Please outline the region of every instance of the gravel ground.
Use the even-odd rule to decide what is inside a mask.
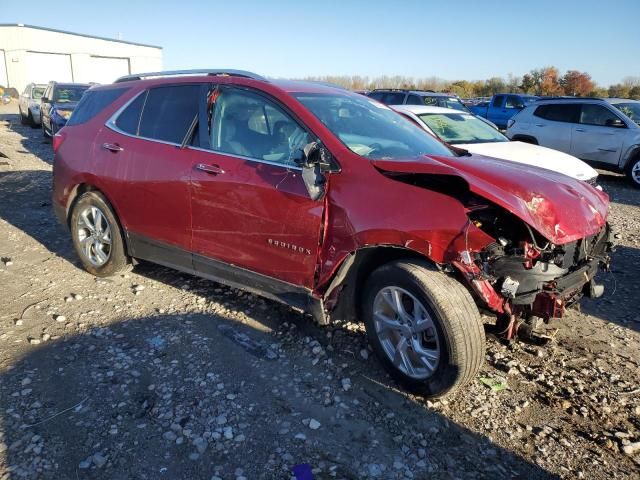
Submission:
[[[446,400],[432,403],[405,393],[387,377],[369,351],[361,326],[350,323],[318,328],[309,318],[265,299],[146,263],[123,276],[99,280],[80,269],[68,235],[53,218],[50,201],[52,151],[39,130],[20,125],[14,104],[0,111],[0,479],[290,479],[294,467],[308,463],[318,479],[392,479],[547,478],[638,479],[640,472],[640,317],[637,306],[640,277],[640,191],[632,190],[619,175],[602,175],[602,184],[612,197],[612,221],[622,236],[614,257],[612,273],[601,275],[608,291],[600,301],[586,300],[563,320],[550,324],[546,346],[520,342],[506,345],[489,336],[487,361],[480,376],[506,383],[507,388],[497,392],[478,381]]]

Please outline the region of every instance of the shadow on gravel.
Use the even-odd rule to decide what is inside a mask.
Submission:
[[[43,170],[32,170],[28,171],[10,171],[0,172],[0,218],[1,218],[32,237],[53,253],[66,259],[74,264],[78,264],[72,244],[69,239],[69,233],[58,223],[52,210],[51,201],[51,172]]]
[[[16,153],[31,153],[37,156],[42,160],[50,164],[53,162],[53,153],[51,145],[51,141],[43,136],[41,128],[33,128],[28,125],[21,125],[19,114],[6,114],[0,114],[0,121],[4,121],[8,122],[8,128],[21,136],[21,143],[23,148]],[[12,159],[17,162],[20,159]]]
[[[609,194],[612,202],[634,206],[640,206],[640,189],[636,188],[631,185],[630,181],[626,175],[600,171],[598,179],[605,192]]]
[[[637,308],[637,301],[640,290],[640,249],[623,246],[617,246],[612,254],[611,272],[600,272],[596,278],[598,282],[605,286],[605,295],[598,299],[583,298],[580,303],[581,311],[626,328],[640,332],[640,314]]]
[[[406,467],[413,472],[412,478],[507,478],[536,479],[557,478],[548,472],[419,404],[384,384],[371,382],[361,375],[352,375],[352,390],[344,393],[339,378],[325,379],[327,364],[312,365],[311,358],[301,355],[299,341],[290,345],[275,336],[217,315],[189,314],[130,319],[107,327],[82,330],[82,324],[65,326],[71,334],[34,347],[15,364],[0,373],[0,456],[7,459],[4,468],[0,460],[0,477],[9,480],[24,478],[57,479],[209,479],[216,474],[223,478],[235,478],[239,467],[248,479],[288,479],[291,466],[305,462],[322,470],[315,479],[405,478]],[[304,425],[303,418],[315,418],[322,424],[317,430]],[[376,377],[367,361],[354,367]],[[337,352],[332,360],[342,360]]]

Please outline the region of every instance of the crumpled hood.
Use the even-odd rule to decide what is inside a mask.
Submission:
[[[500,159],[507,160],[555,171],[577,179],[586,181],[598,176],[597,171],[581,160],[563,152],[540,146],[516,141],[510,142],[493,142],[473,144],[455,145],[473,153]]]
[[[552,171],[478,155],[457,157],[425,156],[419,159],[409,160],[372,160],[373,165],[380,170],[394,173],[454,175],[463,178],[468,184],[471,191],[504,208],[523,220],[554,244],[564,244],[597,233],[606,223],[609,204],[608,195],[583,182]]]

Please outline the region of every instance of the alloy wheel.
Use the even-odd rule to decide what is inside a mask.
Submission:
[[[631,172],[631,176],[633,181],[638,184],[640,184],[640,161],[638,161],[632,168]]]
[[[105,264],[109,259],[111,252],[111,230],[105,215],[100,209],[95,206],[89,206],[80,213],[77,220],[76,231],[81,249],[82,253],[89,262],[93,265],[99,267]]]
[[[431,314],[416,297],[404,289],[393,286],[382,288],[374,298],[373,317],[376,332],[385,353],[397,368],[406,375],[415,379],[423,380],[432,376],[438,366],[440,359],[440,344],[435,324]]]

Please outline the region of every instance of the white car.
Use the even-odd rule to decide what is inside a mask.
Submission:
[[[549,147],[571,154],[599,168],[618,172],[626,173],[634,186],[640,188],[640,101],[615,98],[569,98],[564,98],[540,100],[529,105],[510,120],[508,125],[507,136],[513,140],[519,140]]]
[[[28,124],[35,128],[39,126],[41,122],[40,107],[40,100],[46,88],[46,85],[31,83],[26,86],[26,87],[19,100],[19,110],[21,122],[23,124]]]
[[[471,114],[447,108],[422,106],[399,105],[390,107],[407,117],[428,132],[446,143],[473,153],[538,167],[557,172],[595,185],[598,174],[592,167],[575,157],[552,149],[517,141],[511,141],[497,130],[491,127]]]

